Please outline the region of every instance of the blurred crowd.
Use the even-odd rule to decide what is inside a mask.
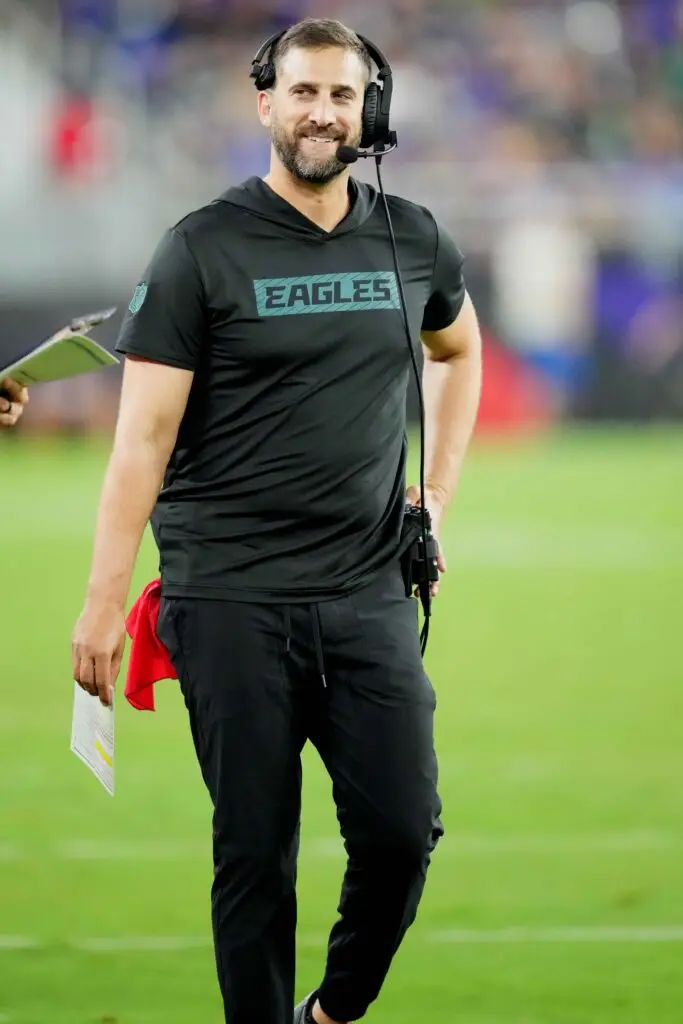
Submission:
[[[520,162],[587,161],[600,164],[625,161],[646,168],[666,168],[683,160],[683,5],[677,0],[623,0],[618,4],[598,0],[459,3],[447,0],[377,0],[376,4],[346,0],[61,0],[62,55],[60,70],[66,123],[55,141],[54,166],[66,172],[93,154],[78,144],[78,124],[98,115],[98,103],[143,104],[147,118],[167,125],[178,147],[199,166],[217,165],[229,179],[248,173],[264,142],[246,98],[250,85],[245,75],[254,45],[264,36],[306,15],[339,17],[375,39],[391,57],[396,79],[396,116],[401,128],[401,154],[427,161],[484,161],[500,168]]]
[[[28,237],[0,267],[1,290],[26,293],[39,279],[62,292],[73,279],[89,285],[104,274],[114,289],[127,287],[169,220],[222,191],[229,184],[265,170],[269,143],[255,116],[255,92],[247,71],[263,37],[307,15],[338,17],[374,40],[389,57],[395,75],[393,119],[400,143],[386,170],[388,187],[429,205],[451,228],[466,252],[488,326],[504,344],[522,353],[552,385],[575,398],[602,367],[622,377],[621,395],[628,393],[631,369],[640,380],[647,365],[669,374],[683,359],[683,0],[287,0],[58,0],[8,0],[3,26],[9,79],[25,99],[6,126],[13,156],[0,176],[0,228],[29,223]],[[649,397],[683,416],[683,385],[673,398]],[[38,254],[31,233],[42,238]]]
[[[167,133],[169,150],[182,155],[194,174],[208,167],[230,181],[250,173],[263,154],[265,140],[254,115],[253,88],[246,74],[251,56],[262,37],[307,15],[339,17],[377,41],[389,56],[395,71],[394,117],[400,132],[400,160],[451,164],[476,163],[488,167],[491,187],[503,187],[506,174],[538,173],[539,167],[576,161],[592,165],[627,164],[635,171],[673,173],[683,161],[683,4],[678,0],[582,0],[545,2],[422,0],[215,0],[61,0],[61,108],[54,125],[52,160],[56,173],[86,172],[89,161],[116,159],[103,137],[99,152],[93,127],[101,114],[125,122],[132,106],[137,118],[143,109],[148,131]]]

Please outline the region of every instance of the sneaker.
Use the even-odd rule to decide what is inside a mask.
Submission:
[[[312,1020],[311,1012],[318,992],[314,992],[310,994],[294,1008],[293,1020],[293,1024],[309,1024]]]

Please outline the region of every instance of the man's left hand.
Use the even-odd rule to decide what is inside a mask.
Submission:
[[[427,487],[425,491],[426,495],[426,507],[430,514],[432,523],[432,531],[437,543],[438,548],[437,563],[440,574],[446,573],[447,569],[446,562],[440,541],[440,532],[446,505],[444,498],[435,490]],[[421,492],[418,486],[410,485],[406,491],[406,498],[412,504],[421,507]],[[434,597],[439,592],[440,582],[433,582],[431,586],[431,593]]]

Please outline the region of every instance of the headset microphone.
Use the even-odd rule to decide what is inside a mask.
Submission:
[[[396,242],[389,208],[383,185],[380,166],[382,157],[397,149],[397,133],[390,129],[390,112],[393,87],[392,69],[381,50],[367,38],[359,35],[359,39],[378,68],[377,81],[368,83],[365,90],[361,123],[360,148],[344,145],[337,149],[337,157],[342,164],[351,165],[361,158],[375,158],[378,184],[388,230],[403,322],[417,389],[420,426],[420,463],[419,482],[421,498],[419,512],[422,547],[418,557],[421,565],[418,590],[424,614],[424,622],[421,634],[421,650],[424,655],[427,643],[431,610],[430,580],[435,579],[430,572],[430,529],[428,525],[429,514],[425,505],[426,496],[424,475],[425,465],[425,412],[421,378],[409,321],[403,283],[399,265]],[[250,76],[258,90],[267,90],[275,86],[276,76],[275,55],[278,42],[285,34],[285,30],[275,33],[261,45],[252,62]]]
[[[342,164],[349,165],[355,163],[359,158],[382,157],[393,151],[397,148],[397,142],[395,141],[391,144],[381,149],[365,150],[346,145],[339,146],[337,152],[337,157]]]

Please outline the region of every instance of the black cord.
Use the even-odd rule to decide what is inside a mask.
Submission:
[[[425,411],[422,384],[415,348],[411,334],[401,273],[399,266],[397,249],[393,226],[381,175],[381,153],[376,153],[375,158],[378,183],[388,229],[401,305],[405,330],[417,388],[420,429],[420,463],[419,476],[422,542],[422,552],[424,563],[424,571],[423,582],[420,586],[420,597],[425,619],[420,637],[422,654],[425,653],[428,639],[431,610],[431,584],[429,579],[426,510],[426,500],[424,474],[425,468]]]

